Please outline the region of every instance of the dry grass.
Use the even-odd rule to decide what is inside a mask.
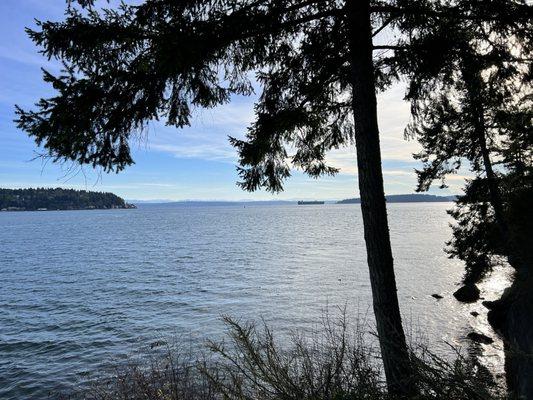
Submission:
[[[229,332],[225,342],[208,342],[208,356],[194,356],[169,348],[165,355],[144,363],[135,363],[124,366],[113,378],[98,382],[91,390],[78,397],[94,400],[122,399],[135,400],[216,400],[220,399],[235,400],[380,400],[391,399],[386,392],[377,350],[365,340],[362,328],[349,329],[344,312],[339,318],[324,317],[320,328],[311,334],[294,334],[282,347],[266,324],[242,323],[229,317],[223,317]],[[489,373],[474,359],[458,354],[453,363],[438,357],[421,345],[412,351],[412,358],[416,372],[415,380],[421,393],[416,399],[504,399],[504,393],[499,392]]]

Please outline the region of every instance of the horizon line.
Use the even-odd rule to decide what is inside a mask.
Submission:
[[[355,199],[360,200],[360,197],[353,196],[355,197],[322,199],[318,198],[301,198],[279,199],[265,199],[261,200],[253,199],[237,199],[233,200],[223,199],[125,199],[125,201],[133,203],[150,203],[157,204],[180,203],[271,203],[282,202],[313,201],[335,202],[339,201]],[[459,196],[460,194],[437,195],[428,193],[401,193],[399,194],[385,194],[386,197],[393,196],[428,196],[442,198],[450,198]]]

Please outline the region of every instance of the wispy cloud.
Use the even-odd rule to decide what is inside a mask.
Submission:
[[[221,161],[235,163],[237,157],[234,149],[229,149],[224,146],[219,146],[206,143],[202,144],[179,145],[171,144],[150,144],[150,149],[169,153],[179,158],[194,158],[211,161]]]

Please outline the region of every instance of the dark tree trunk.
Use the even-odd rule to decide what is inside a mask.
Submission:
[[[410,360],[402,325],[397,293],[388,225],[381,163],[374,70],[372,52],[372,37],[370,17],[370,2],[366,0],[348,0],[347,9],[351,32],[350,45],[353,84],[352,103],[354,116],[358,169],[358,177],[365,237],[373,300],[373,305],[385,373],[390,393],[404,397],[415,394]]]
[[[482,79],[478,70],[472,71],[470,66],[477,66],[476,60],[466,60],[467,65],[463,66],[463,74],[467,87],[470,106],[472,110],[474,130],[482,158],[488,187],[490,203],[494,211],[494,216],[499,229],[505,247],[509,246],[509,231],[507,222],[504,213],[503,203],[501,197],[496,176],[494,172],[487,143],[487,136],[484,105],[482,97],[481,99],[483,86]]]
[[[484,127],[485,125],[483,114],[480,114],[481,121],[479,122],[480,128],[476,128],[479,143],[483,160],[484,167],[488,185],[490,200],[492,206],[494,210],[494,215],[502,236],[502,239],[507,243],[509,240],[509,232],[503,209],[503,204],[500,193],[496,176],[493,170],[492,164],[486,140],[486,136]]]

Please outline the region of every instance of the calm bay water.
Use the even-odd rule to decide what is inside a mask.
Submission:
[[[277,331],[316,326],[325,307],[347,306],[348,312],[371,315],[371,299],[359,205],[291,206],[189,206],[150,205],[131,210],[0,213],[0,399],[13,399],[44,396],[50,391],[65,390],[100,376],[133,352],[155,341],[185,335],[193,341],[221,338],[224,328],[219,317],[224,314],[255,320],[262,317]],[[468,312],[481,307],[461,305],[451,296],[463,272],[461,262],[448,259],[443,251],[444,243],[450,237],[448,203],[389,204],[389,214],[400,301],[406,326],[424,333],[433,349],[444,353],[450,350],[446,342],[465,346],[464,336],[474,327],[486,333],[489,329],[483,317],[473,318]],[[484,349],[489,363],[497,366],[502,362],[499,341]],[[444,299],[436,302],[431,293],[443,294]],[[501,289],[497,283],[487,289]]]

